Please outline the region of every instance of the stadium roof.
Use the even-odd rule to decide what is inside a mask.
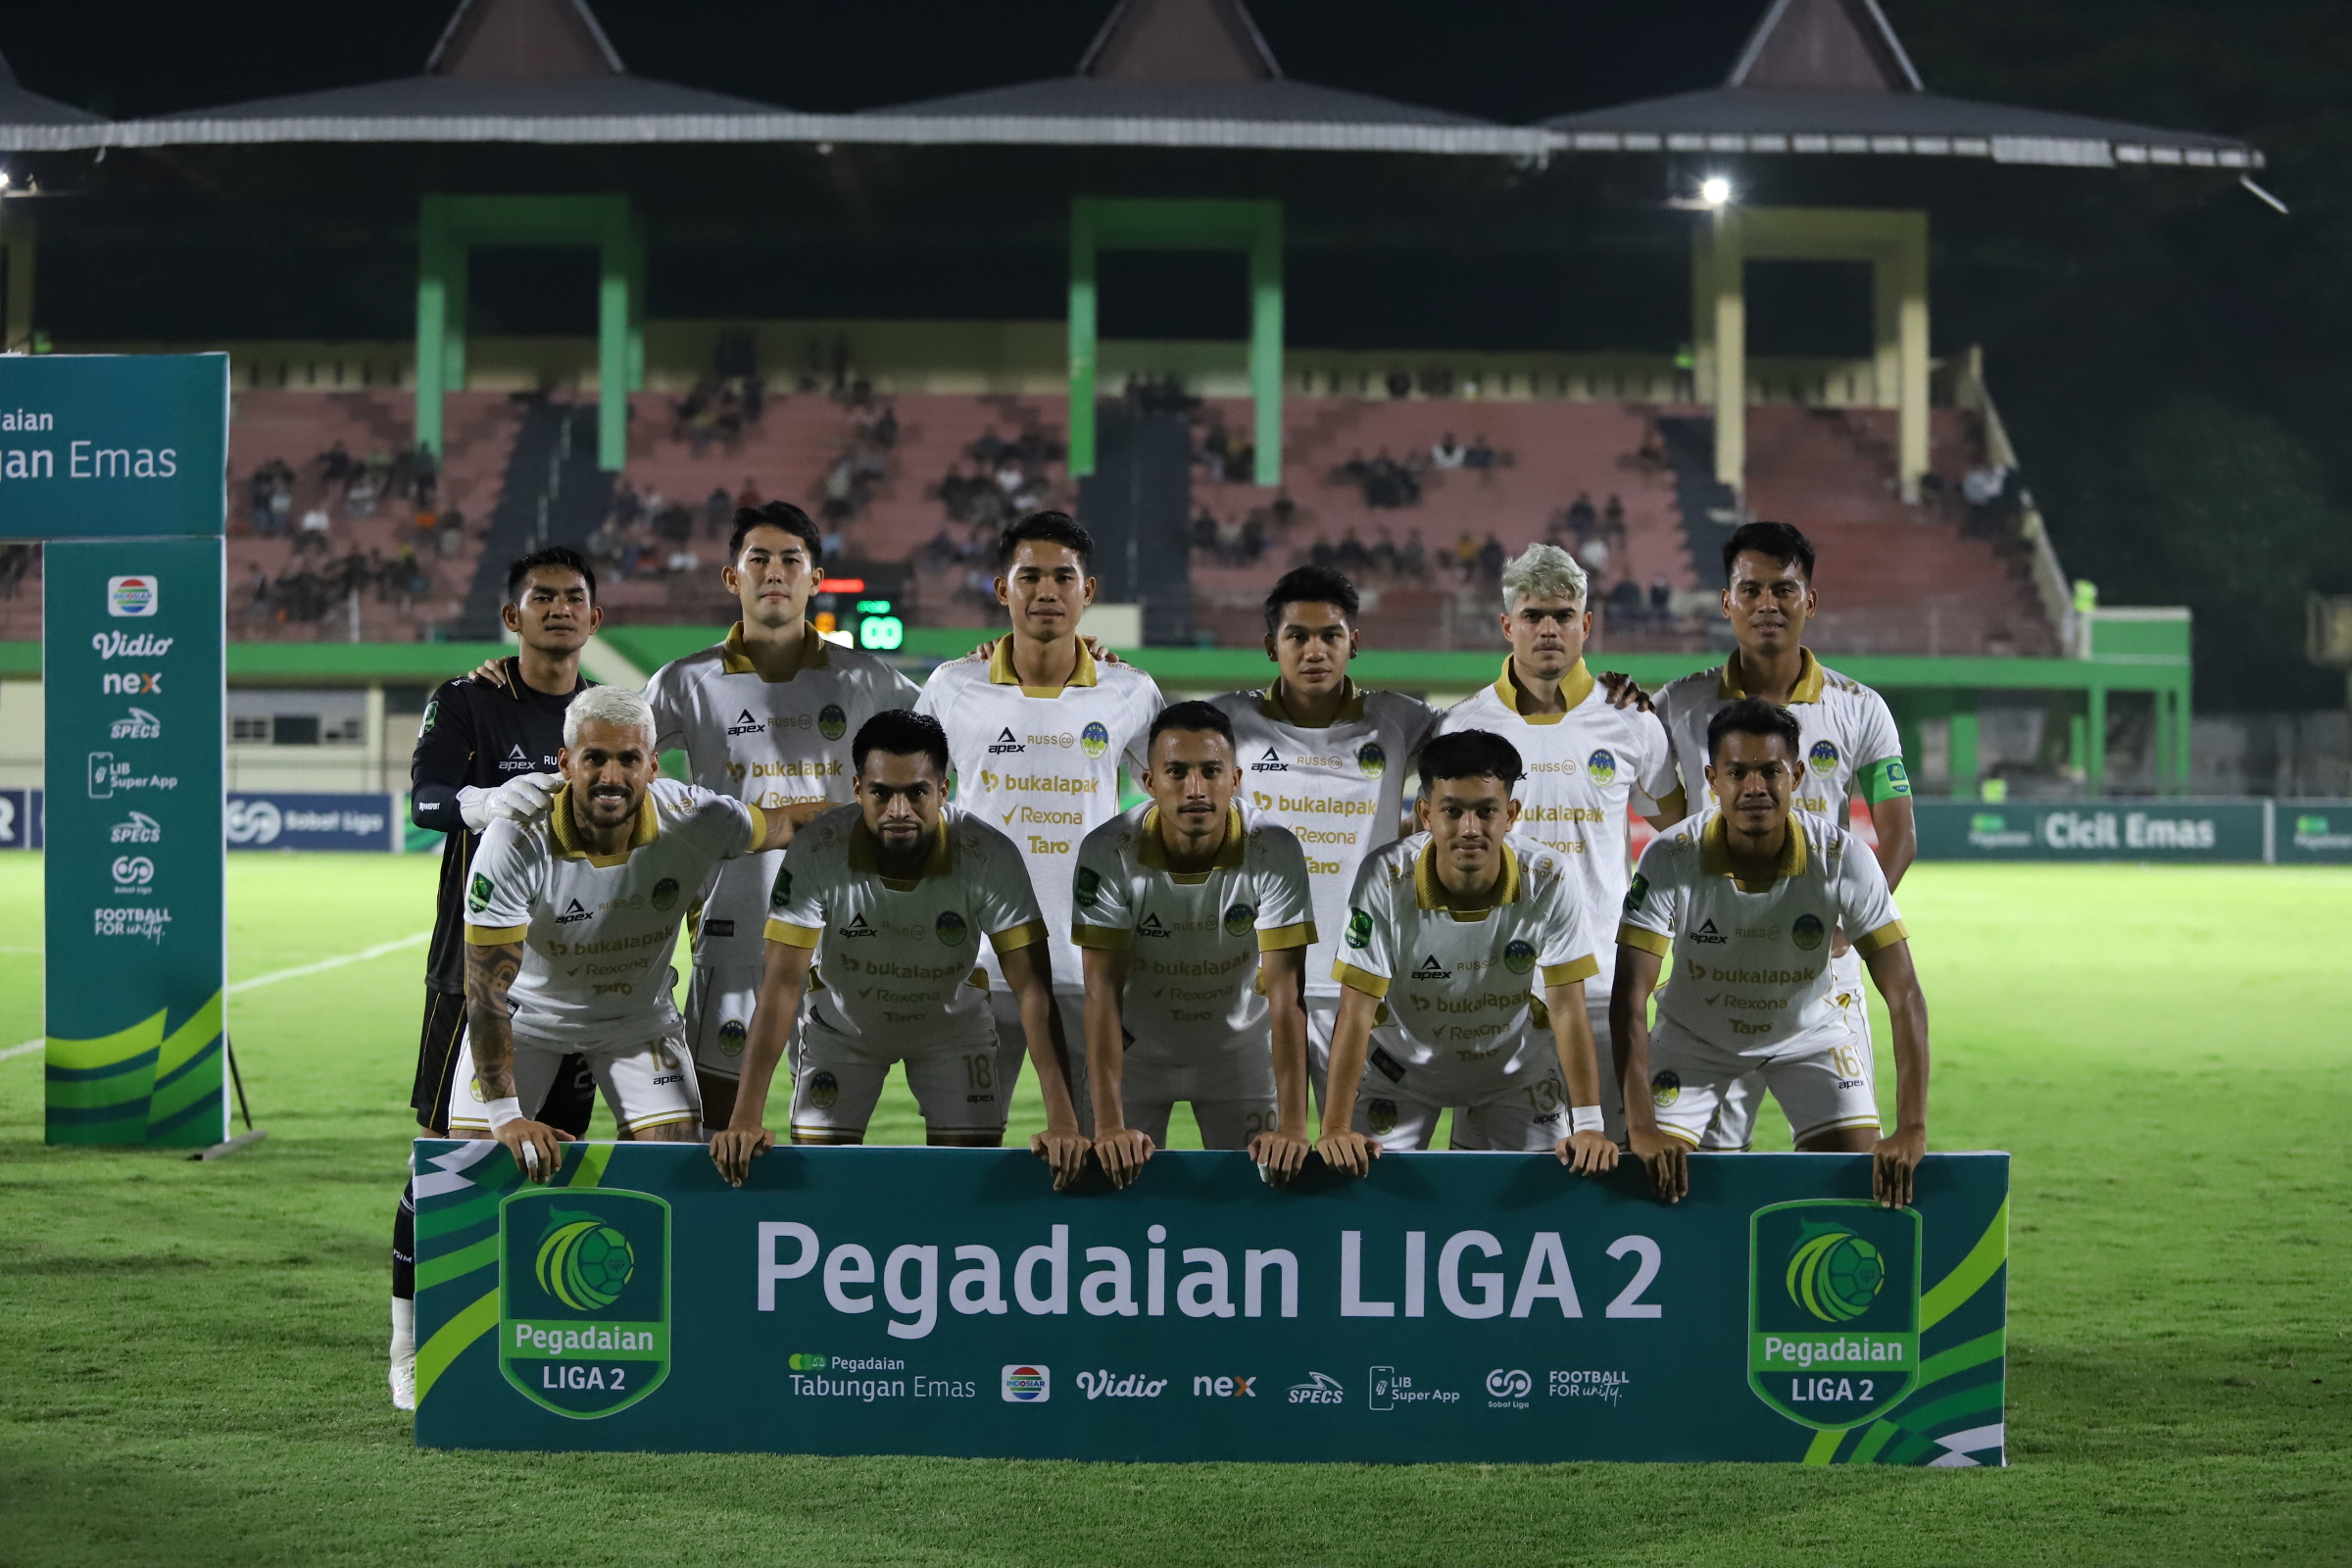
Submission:
[[[2263,167],[2260,152],[2231,138],[1959,99],[1929,93],[1876,0],[1773,0],[1722,86],[1544,121],[1573,151],[1909,155],[1986,158],[1999,163],[2094,167],[2153,164],[2244,170]]]
[[[101,123],[99,117],[31,92],[23,87],[5,58],[0,58],[0,124],[33,124],[75,125]]]

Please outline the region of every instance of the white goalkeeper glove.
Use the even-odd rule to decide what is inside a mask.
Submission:
[[[465,787],[457,794],[462,819],[468,829],[479,834],[494,820],[505,819],[528,823],[542,819],[549,810],[554,794],[565,782],[559,773],[535,773],[516,776],[494,788]]]

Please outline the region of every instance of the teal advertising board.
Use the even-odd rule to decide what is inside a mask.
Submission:
[[[0,538],[47,540],[43,573],[46,1126],[49,1142],[204,1147],[225,1137],[223,754],[223,544],[228,376],[226,356],[0,356]]]
[[[1979,859],[2202,861],[2266,861],[2269,804],[2261,800],[2093,800],[1986,803],[1920,800],[1915,805],[1920,859]]]
[[[2274,859],[2279,864],[2352,864],[2352,800],[2280,800],[2274,805]]]
[[[1287,1191],[1267,1187],[1246,1154],[1161,1153],[1132,1188],[1057,1194],[1026,1152],[910,1149],[780,1149],[758,1160],[744,1190],[724,1186],[698,1146],[572,1144],[554,1185],[523,1183],[501,1145],[417,1142],[418,1446],[461,1448],[881,1453],[1151,1460],[1373,1461],[1720,1460],[1960,1466],[2003,1463],[2008,1157],[2000,1153],[1930,1155],[1910,1209],[1870,1203],[1867,1155],[1694,1155],[1686,1201],[1660,1206],[1636,1169],[1585,1182],[1545,1155],[1388,1155],[1360,1182],[1311,1169]]]

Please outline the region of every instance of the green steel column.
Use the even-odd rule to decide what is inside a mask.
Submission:
[[[1072,479],[1093,473],[1096,466],[1096,394],[1098,326],[1096,269],[1097,249],[1094,217],[1089,203],[1082,199],[1073,201],[1070,221],[1068,318],[1069,349],[1068,471]]]
[[[415,426],[416,443],[440,456],[444,452],[443,421],[448,305],[447,272],[448,238],[439,197],[425,196],[420,207],[415,382]]]
[[[618,471],[624,466],[626,455],[627,409],[630,374],[630,332],[632,269],[625,237],[609,232],[600,250],[602,272],[600,282],[598,464],[605,471]]]
[[[1975,693],[1960,693],[1957,698],[1968,705],[1965,709],[1956,707],[1949,716],[1949,760],[1950,793],[1957,798],[1976,798],[1979,793],[1979,718]]]
[[[628,371],[627,390],[634,392],[645,388],[645,319],[646,239],[643,227],[632,216],[627,224],[628,291]]]
[[[2107,714],[2107,689],[2104,684],[2094,683],[2087,690],[2087,711],[2084,735],[2084,765],[2087,791],[2094,796],[2103,792],[2105,784]]]
[[[1280,207],[1273,206],[1253,233],[1250,259],[1252,317],[1250,368],[1255,421],[1255,484],[1272,487],[1281,484],[1284,318],[1282,220]]]

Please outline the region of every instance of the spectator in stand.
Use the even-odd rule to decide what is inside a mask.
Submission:
[[[1261,558],[1265,549],[1265,531],[1263,519],[1263,509],[1253,509],[1243,521],[1240,533],[1239,548],[1243,564],[1253,564]]]
[[[1497,466],[1497,454],[1482,432],[1476,436],[1464,456],[1464,466],[1486,473]]]
[[[1358,574],[1364,571],[1370,561],[1370,556],[1360,539],[1356,529],[1351,525],[1346,530],[1337,548],[1336,557],[1338,567],[1343,572]]]
[[[633,527],[644,514],[644,507],[635,488],[628,480],[622,479],[615,488],[611,505],[611,516],[622,531]]]
[[[1653,575],[1648,594],[1648,601],[1651,619],[1662,626],[1671,619],[1672,589],[1669,580],[1664,574]]]
[[[1597,524],[1597,514],[1589,493],[1582,490],[1568,509],[1566,518],[1567,529],[1579,545],[1592,534]]]
[[[1626,509],[1619,494],[1611,493],[1602,514],[1601,527],[1614,546],[1622,546],[1626,533]]]
[[[1491,531],[1479,551],[1478,564],[1480,574],[1484,580],[1490,584],[1498,583],[1508,559],[1507,553],[1495,535]]]
[[[245,607],[245,617],[249,624],[259,625],[269,620],[270,590],[270,578],[257,562],[249,565],[250,576]]]
[[[1384,527],[1379,530],[1378,536],[1370,551],[1369,566],[1372,572],[1394,576],[1397,568],[1398,552],[1391,529]]]
[[[1220,536],[1218,520],[1206,507],[1202,505],[1195,514],[1190,530],[1190,544],[1197,553],[1214,555]]]
[[[268,500],[270,523],[267,532],[270,537],[282,537],[287,533],[292,508],[291,485],[281,480],[273,481]]]
[[[1431,461],[1434,467],[1440,470],[1448,470],[1462,467],[1466,460],[1466,453],[1451,432],[1446,432],[1431,451]]]
[[[437,514],[438,550],[444,560],[455,558],[462,551],[466,519],[462,511],[453,505]]]
[[[719,536],[725,534],[731,525],[735,502],[722,485],[714,487],[706,499],[704,506],[705,533],[709,536]]]
[[[992,469],[997,462],[1006,451],[1006,444],[998,433],[993,423],[985,429],[982,435],[973,442],[969,450],[971,458],[986,467]]]
[[[323,507],[314,506],[303,514],[298,535],[294,544],[294,554],[299,555],[315,549],[322,554],[329,553],[329,540],[330,518]]]
[[[1398,555],[1396,567],[1398,575],[1408,580],[1418,579],[1426,572],[1429,564],[1427,552],[1418,529],[1410,528]]]
[[[33,547],[20,543],[0,548],[0,598],[13,601],[20,596],[23,581],[29,572]]]
[[[1471,533],[1464,529],[1458,536],[1452,552],[1454,565],[1465,582],[1471,579],[1477,568],[1479,546]]]
[[[1610,592],[1608,600],[1610,618],[1630,628],[1640,622],[1642,610],[1642,595],[1640,585],[1629,575],[1621,578]]]
[[[1606,577],[1610,555],[1610,549],[1605,539],[1596,534],[1587,540],[1578,553],[1579,561],[1585,565],[1590,580],[1593,583],[1598,583]]]
[[[740,509],[756,509],[762,505],[764,499],[759,489],[754,476],[747,474],[742,486],[735,498],[735,505]]]
[[[1668,466],[1668,458],[1660,425],[1653,422],[1646,426],[1641,446],[1637,454],[1637,464],[1644,472],[1660,472]]]

